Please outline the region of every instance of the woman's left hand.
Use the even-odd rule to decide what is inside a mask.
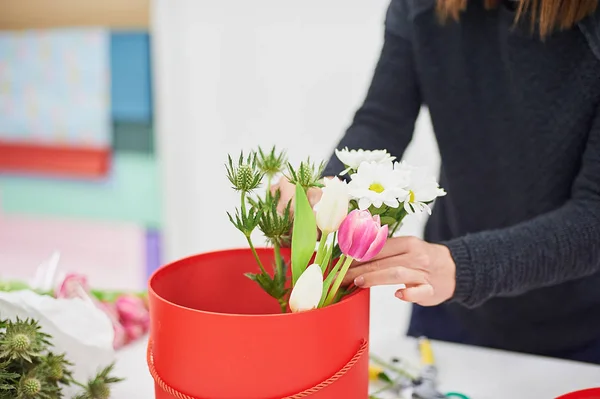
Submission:
[[[358,263],[348,271],[344,283],[348,284],[352,282],[358,287],[365,288],[382,285],[390,285],[405,284],[406,288],[396,290],[396,297],[408,302],[413,302],[423,306],[434,306],[450,299],[454,293],[456,282],[456,266],[449,250],[446,246],[428,243],[415,237],[398,237],[390,238],[378,256],[366,263]]]

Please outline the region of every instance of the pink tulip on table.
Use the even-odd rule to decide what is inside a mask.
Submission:
[[[130,322],[125,322],[123,325],[127,340],[128,343],[138,340],[146,334],[146,332],[144,324],[136,322]]]
[[[119,316],[118,312],[114,303],[103,301],[98,301],[97,306],[102,309],[109,318],[112,324],[114,333],[113,344],[113,349],[119,349],[128,343],[127,335],[125,329],[119,320]]]
[[[343,255],[331,273],[333,275],[339,271],[330,291],[328,286],[331,282],[331,279],[325,283],[324,293],[325,297],[324,304],[326,306],[332,303],[350,266],[354,260],[364,262],[370,260],[380,252],[385,244],[388,236],[388,225],[381,226],[379,214],[374,216],[367,210],[355,210],[350,212],[341,224],[338,231],[338,242]]]
[[[119,323],[115,324],[113,322],[114,337],[113,342],[113,346],[114,350],[122,348],[124,346],[128,343],[128,335],[124,327]]]
[[[88,295],[90,288],[86,276],[79,274],[71,273],[66,275],[66,276],[56,290],[55,295],[56,298],[80,298],[85,299],[85,296]]]
[[[115,305],[122,322],[129,322],[142,323],[149,318],[149,313],[147,308],[143,299],[134,295],[122,295],[116,300]]]

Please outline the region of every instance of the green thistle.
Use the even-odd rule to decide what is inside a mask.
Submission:
[[[325,166],[325,162],[321,162],[317,167],[309,158],[305,161],[301,162],[301,163],[297,170],[293,168],[291,164],[288,163],[288,168],[290,176],[286,176],[292,184],[299,185],[306,190],[312,187],[323,187],[323,184],[320,182],[322,173]]]
[[[35,368],[26,374],[22,376],[19,382],[16,399],[53,399],[57,397],[56,395],[59,389],[57,385],[55,384],[48,383],[39,369]]]
[[[240,213],[240,210],[236,208],[235,216],[232,216],[228,211],[227,214],[232,224],[241,232],[247,237],[250,237],[252,233],[258,225],[260,221],[260,214],[256,213],[256,209],[252,208],[246,212],[243,209]]]
[[[47,353],[49,354],[42,359],[42,365],[49,381],[58,382],[65,384],[68,384],[72,379],[72,373],[70,368],[74,365],[65,359],[65,354],[57,355],[51,353]]]
[[[287,161],[287,156],[285,150],[278,153],[276,152],[276,148],[274,145],[269,153],[265,153],[260,147],[258,153],[258,158],[257,160],[258,168],[270,179],[282,171]]]
[[[259,187],[264,175],[264,173],[258,169],[257,162],[257,157],[256,153],[252,153],[244,160],[243,151],[240,155],[237,165],[234,165],[232,158],[228,155],[228,163],[226,166],[228,178],[235,190],[247,193],[252,191]]]
[[[112,364],[101,371],[98,374],[94,379],[89,380],[84,393],[78,395],[75,399],[109,399],[111,391],[110,388],[111,384],[121,382],[123,379],[111,376],[111,374],[114,368],[114,364]]]
[[[291,200],[281,215],[277,209],[281,194],[278,189],[274,194],[267,192],[265,200],[259,198],[255,200],[249,200],[251,206],[259,217],[258,222],[258,226],[264,235],[271,244],[281,246],[290,242],[290,234],[293,224],[293,220],[290,213]]]
[[[23,321],[17,318],[16,322],[8,321],[4,321],[5,331],[0,342],[0,360],[4,359],[13,360],[23,360],[31,363],[33,358],[41,356],[41,352],[45,347],[50,346],[48,339],[50,335],[41,332],[41,328],[35,320]]]
[[[78,397],[88,399],[104,399],[110,397],[110,384],[121,381],[121,379],[109,376],[113,369],[112,365],[103,370],[85,385],[73,380],[72,375],[72,364],[66,358],[64,354],[57,355],[48,351],[51,346],[49,335],[42,332],[38,323],[33,320],[16,318],[16,321],[6,320],[0,320],[0,399],[63,399],[62,387],[75,384],[86,390]]]
[[[19,381],[20,375],[14,372],[11,372],[9,368],[10,364],[7,360],[6,362],[0,363],[0,398],[2,398],[7,394],[12,393],[16,389],[15,384]],[[6,397],[11,397],[15,395],[13,395]]]

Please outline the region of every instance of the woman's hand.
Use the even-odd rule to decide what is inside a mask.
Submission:
[[[278,188],[280,191],[280,198],[277,209],[279,213],[283,213],[289,202],[291,201],[290,211],[293,216],[294,208],[295,185],[289,182],[289,180],[284,176],[282,176],[278,183],[271,187],[272,192],[275,192]],[[307,195],[310,205],[312,206],[316,205],[319,201],[322,195],[322,190],[319,188],[313,188],[308,189]]]
[[[357,286],[364,288],[382,285],[390,285],[405,284],[406,288],[396,290],[396,297],[403,300],[416,303],[423,306],[434,306],[450,299],[454,293],[456,282],[456,266],[449,250],[446,246],[428,243],[415,237],[399,237],[389,239],[380,254],[371,261],[357,265],[350,269],[345,278],[346,285],[352,282]]]

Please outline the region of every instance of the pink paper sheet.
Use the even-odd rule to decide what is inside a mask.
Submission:
[[[63,220],[32,218],[20,216],[4,215],[0,214],[0,278],[11,278],[28,279],[32,278],[38,265],[46,260],[56,251],[60,251],[61,255],[59,266],[59,271],[84,273],[88,276],[90,284],[95,288],[112,289],[145,289],[146,257],[145,229],[133,224],[110,222]]]

